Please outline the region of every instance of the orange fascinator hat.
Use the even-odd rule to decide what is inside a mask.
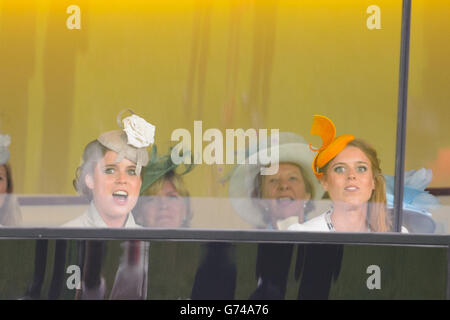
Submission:
[[[312,151],[319,151],[314,158],[312,165],[313,172],[318,179],[322,177],[323,173],[317,171],[324,166],[345,148],[349,142],[355,139],[353,135],[348,134],[340,136],[336,138],[336,128],[332,121],[327,117],[320,115],[314,115],[312,127],[310,133],[322,137],[322,146],[318,149],[312,148],[311,143],[309,146]]]

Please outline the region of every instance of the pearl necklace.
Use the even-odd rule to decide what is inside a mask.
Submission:
[[[330,207],[325,214],[325,219],[327,226],[328,227],[330,231],[335,232],[337,231],[334,226],[331,220],[331,215],[333,212],[333,207]],[[370,226],[367,222],[368,227],[368,231],[366,232],[371,232]]]

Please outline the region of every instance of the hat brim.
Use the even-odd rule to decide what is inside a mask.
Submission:
[[[436,228],[436,224],[432,218],[422,213],[411,210],[407,210],[403,209],[403,225],[408,229],[409,233],[434,233]]]
[[[5,147],[0,147],[0,165],[3,165],[7,163],[10,157],[10,155],[9,150]]]
[[[235,211],[244,219],[255,227],[267,227],[263,215],[260,209],[256,206],[252,195],[254,191],[256,177],[260,172],[262,164],[240,164],[235,167],[230,179],[229,186],[229,193],[230,201]],[[309,148],[307,144],[299,143],[287,143],[279,146],[279,158],[278,163],[291,163],[299,165],[301,167],[306,179],[311,183],[314,195],[312,200],[318,200],[322,198],[324,192],[319,182],[310,168],[315,154]],[[272,155],[275,150],[275,146],[269,149]],[[260,158],[259,155],[262,151],[258,151],[258,159]]]

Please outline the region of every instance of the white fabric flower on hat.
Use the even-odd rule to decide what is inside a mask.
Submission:
[[[127,135],[129,144],[137,148],[141,148],[148,147],[149,145],[154,143],[155,126],[149,123],[144,119],[134,114],[130,116],[123,119],[124,129]]]

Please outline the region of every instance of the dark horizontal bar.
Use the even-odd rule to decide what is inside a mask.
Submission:
[[[88,205],[89,201],[86,198],[78,196],[19,196],[18,201],[21,206],[41,206],[62,205]]]
[[[302,232],[255,230],[226,230],[204,229],[119,229],[94,228],[90,229],[54,228],[6,228],[0,228],[0,239],[86,239],[109,240],[127,240],[170,241],[196,241],[200,242],[211,241],[242,242],[301,243],[321,243],[354,244],[393,245],[436,246],[450,246],[450,235],[407,234],[391,233],[347,233],[313,232]]]
[[[450,188],[428,188],[424,190],[427,191],[431,194],[437,196],[450,196]]]
[[[20,206],[33,206],[72,205],[88,205],[89,201],[85,198],[80,196],[21,196],[17,197]],[[433,195],[438,196],[450,196],[450,188],[427,188],[426,191]]]

